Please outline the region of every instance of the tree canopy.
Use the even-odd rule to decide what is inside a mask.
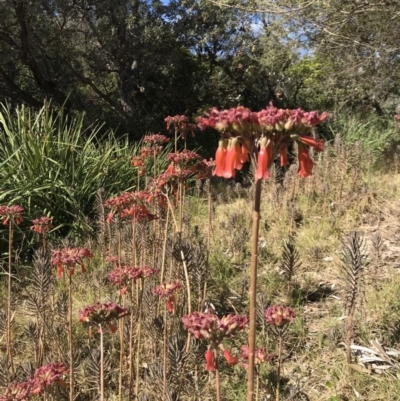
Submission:
[[[240,104],[257,109],[272,101],[279,106],[321,108],[336,111],[345,109],[382,114],[392,111],[399,99],[400,72],[400,14],[397,1],[335,0],[324,1],[282,0],[237,1],[233,0],[190,0],[163,2],[156,0],[95,0],[1,0],[0,6],[0,101],[7,101],[12,106],[22,103],[39,108],[45,99],[50,99],[59,106],[63,105],[67,111],[85,111],[90,122],[103,121],[109,126],[130,133],[133,138],[163,128],[163,118],[167,115],[181,114],[194,115],[212,106],[228,107]]]

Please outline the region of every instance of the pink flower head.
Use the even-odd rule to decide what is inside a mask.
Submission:
[[[2,220],[2,224],[4,225],[8,225],[10,221],[10,220],[15,222],[18,226],[23,220],[22,213],[24,210],[21,206],[17,205],[14,205],[10,206],[0,206],[0,217]]]
[[[36,370],[31,380],[32,386],[32,394],[36,395],[41,393],[44,388],[49,386],[55,383],[61,384],[62,386],[66,385],[62,378],[65,375],[70,371],[67,366],[63,364],[53,363],[49,364],[41,367]]]
[[[110,321],[122,318],[127,315],[127,309],[120,306],[115,303],[111,302],[102,303],[96,302],[95,304],[86,307],[80,311],[79,316],[80,314],[79,321],[82,322],[86,322],[96,324],[110,323]]]
[[[198,117],[197,120],[198,125],[201,130],[208,128],[212,128],[224,134],[228,133],[232,135],[241,134],[247,131],[253,130],[254,126],[258,125],[258,121],[256,113],[251,112],[250,110],[242,106],[238,106],[238,107],[220,111],[215,108],[210,109],[208,113],[204,113],[206,117]]]
[[[244,329],[248,322],[248,317],[243,315],[236,315],[230,314],[225,316],[223,316],[220,320],[219,318],[218,326],[218,330],[223,332],[225,337],[226,336],[232,335]]]
[[[147,135],[143,137],[142,142],[149,144],[153,146],[158,145],[162,145],[167,143],[171,140],[169,138],[163,135],[159,134],[153,134],[151,135]]]
[[[203,339],[210,340],[212,336],[216,333],[218,325],[218,317],[212,313],[193,312],[189,315],[185,315],[181,318],[183,325],[184,329],[186,329],[195,336],[195,338],[202,340]]]
[[[142,270],[138,267],[134,267],[123,265],[125,266],[117,267],[108,273],[108,278],[111,284],[116,286],[120,285],[121,286],[125,286],[131,281],[136,281],[142,277]]]
[[[105,202],[104,206],[111,210],[107,218],[107,222],[111,222],[113,217],[115,213],[119,214],[121,218],[132,220],[141,220],[150,221],[156,219],[157,217],[149,212],[146,205],[148,201],[149,191],[140,191],[138,192],[125,192],[117,196],[110,198]]]
[[[274,326],[286,326],[290,323],[293,323],[296,316],[295,311],[291,308],[286,306],[280,305],[275,305],[268,307],[264,314],[264,319],[265,317],[266,322]]]
[[[174,126],[175,132],[182,135],[183,139],[188,133],[191,133],[193,137],[194,136],[194,132],[196,128],[195,124],[190,123],[187,117],[183,115],[178,115],[174,116],[169,116],[165,118],[166,126],[167,130],[168,130],[173,126]]]
[[[220,318],[211,312],[206,313],[198,312],[193,312],[192,314],[182,316],[182,320],[184,327],[198,339],[205,339],[211,341],[215,344],[220,344],[224,338],[234,334],[239,331],[243,330],[249,320],[246,316],[234,315],[228,315]]]
[[[163,283],[153,288],[153,294],[161,298],[168,298],[178,290],[182,285],[180,281],[174,281],[167,283]]]
[[[195,168],[197,172],[195,177],[197,178],[195,179],[202,179],[209,178],[211,175],[216,165],[215,161],[211,159],[209,160],[204,159],[198,163],[197,164]]]
[[[264,348],[255,349],[254,360],[255,365],[261,365],[259,364],[266,362],[264,361],[272,362],[275,357],[275,354],[267,354],[267,350]],[[248,361],[249,355],[249,348],[247,345],[243,345],[242,348],[241,358],[246,362]],[[244,362],[243,367],[247,368],[247,364],[245,363]]]
[[[33,225],[29,228],[33,231],[40,234],[44,234],[50,231],[51,228],[53,228],[52,223],[52,219],[47,216],[43,216],[41,217],[32,221]]]
[[[67,247],[59,249],[53,250],[52,253],[51,261],[54,266],[57,266],[57,276],[61,278],[64,268],[69,268],[69,274],[72,275],[74,274],[74,270],[77,264],[82,267],[82,273],[85,273],[86,271],[83,261],[85,259],[94,257],[91,251],[85,248],[74,248]]]
[[[159,270],[155,268],[151,268],[153,267],[146,265],[141,268],[143,278],[147,278],[151,277],[159,272]]]
[[[29,381],[25,382],[19,383],[11,383],[6,389],[5,393],[0,397],[0,401],[24,401],[29,399],[32,395],[32,383]]]

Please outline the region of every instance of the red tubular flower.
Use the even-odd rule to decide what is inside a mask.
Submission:
[[[265,137],[260,140],[260,150],[258,154],[258,163],[257,170],[255,174],[255,180],[264,179],[268,179],[270,176],[269,170],[269,166],[272,161],[272,142]]]
[[[208,349],[205,354],[206,364],[206,370],[210,372],[215,370],[216,368],[216,367],[214,363],[214,358],[213,351],[210,349]]]
[[[237,364],[238,364],[239,360],[238,358],[232,356],[228,350],[226,349],[224,349],[223,352],[223,354],[228,364],[228,365],[233,366]]]
[[[175,173],[175,168],[173,163],[170,163],[170,164],[166,170],[166,173],[173,174]]]
[[[282,146],[280,150],[280,164],[282,167],[286,167],[288,164],[288,151],[287,146]]]
[[[324,141],[323,139],[319,140],[315,140],[315,139],[309,136],[300,136],[298,140],[304,144],[312,147],[318,152],[322,152],[324,148]]]
[[[218,177],[223,177],[224,175],[225,166],[227,151],[227,140],[222,138],[219,142],[219,144],[215,157],[216,162],[216,166],[214,170],[213,175],[220,176]]]
[[[242,168],[243,164],[241,161],[242,156],[242,152],[238,138],[232,138],[230,141],[227,152],[223,177],[228,179],[229,178],[233,178],[236,174],[236,170],[240,170]]]
[[[169,297],[166,302],[166,305],[168,312],[172,313],[174,310],[175,300],[175,296],[173,295]]]
[[[241,149],[241,158],[240,162],[243,164],[249,161],[249,157],[248,146],[245,146],[249,144],[243,143]]]
[[[298,152],[298,164],[299,162],[298,174],[300,177],[305,178],[311,175],[314,165],[314,163],[310,157],[308,148],[301,143],[299,143]]]

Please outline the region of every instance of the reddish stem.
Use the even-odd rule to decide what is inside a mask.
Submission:
[[[247,394],[247,401],[252,401],[254,393],[255,365],[255,353],[256,331],[256,299],[257,277],[258,249],[259,226],[260,216],[261,194],[262,184],[262,180],[257,180],[255,190],[255,200],[253,212],[252,248],[251,264],[250,269],[250,282],[249,297],[250,301],[249,326],[249,336],[248,340],[249,346],[248,369]]]

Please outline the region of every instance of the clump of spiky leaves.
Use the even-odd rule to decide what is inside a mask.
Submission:
[[[51,311],[50,302],[50,296],[52,295],[54,283],[54,278],[49,259],[43,248],[39,248],[35,253],[33,263],[31,288],[27,292],[27,300],[26,304],[29,312],[33,315],[35,320],[33,323],[35,324],[37,331],[37,335],[31,338],[35,348],[35,361],[37,366],[42,366],[44,358],[45,342],[49,337],[46,334],[46,326],[48,326],[49,315]]]
[[[362,234],[358,232],[351,232],[346,240],[342,243],[342,262],[341,266],[342,274],[345,284],[345,312],[347,316],[346,325],[346,336],[347,358],[347,362],[351,363],[351,349],[350,347],[353,336],[354,316],[359,299],[362,292],[365,268],[368,264],[364,241]]]
[[[299,253],[295,244],[295,240],[291,235],[288,240],[284,243],[282,253],[280,269],[287,283],[288,292],[291,288],[293,283],[293,278],[298,271],[301,265]]]

